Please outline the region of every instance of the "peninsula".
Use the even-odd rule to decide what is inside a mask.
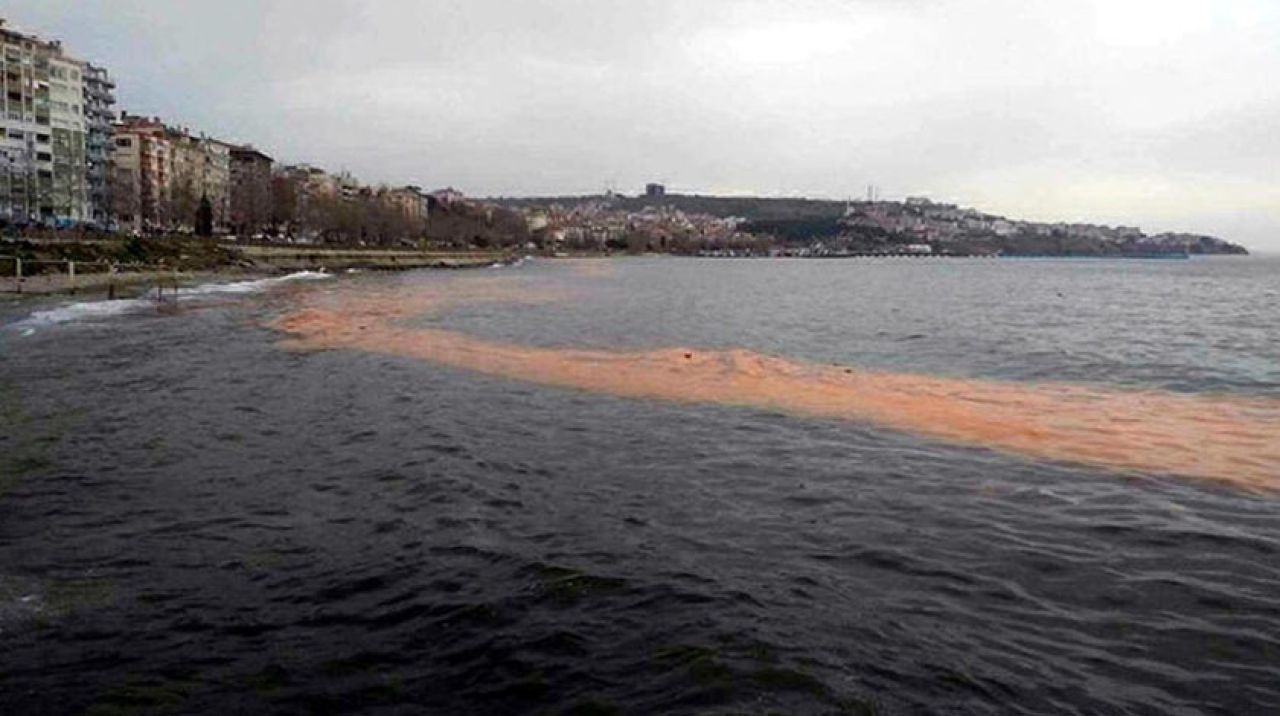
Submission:
[[[739,197],[669,194],[658,185],[650,185],[642,196],[629,197],[616,194],[570,197],[493,199],[493,203],[525,213],[534,242],[578,250],[623,250],[688,254],[709,253],[739,255],[777,254],[815,256],[921,253],[947,255],[1150,257],[1249,253],[1244,247],[1213,236],[1185,233],[1146,234],[1140,228],[1086,223],[1050,223],[1019,220],[919,197],[898,201],[835,201],[818,199]]]

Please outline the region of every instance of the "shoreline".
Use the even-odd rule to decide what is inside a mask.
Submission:
[[[234,245],[215,242],[149,245],[134,262],[118,262],[124,270],[111,273],[100,269],[106,262],[104,249],[119,249],[127,244],[111,240],[61,241],[10,239],[0,246],[4,275],[0,275],[0,293],[10,297],[88,294],[134,293],[138,287],[168,289],[218,277],[245,278],[279,276],[302,271],[339,272],[350,270],[389,271],[478,268],[515,262],[516,254],[504,251],[430,251],[406,249],[364,249],[299,246]],[[17,277],[15,255],[21,256],[24,266],[40,272]],[[86,272],[91,265],[99,270]]]

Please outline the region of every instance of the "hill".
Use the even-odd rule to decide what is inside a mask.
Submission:
[[[733,197],[671,194],[660,196],[593,195],[589,196],[492,199],[495,203],[533,213],[553,208],[602,207],[623,221],[628,216],[657,209],[689,215],[733,219],[738,230],[788,246],[812,246],[835,251],[897,251],[906,246],[925,247],[937,253],[1067,256],[1118,256],[1188,254],[1248,254],[1246,248],[1214,236],[1182,233],[1146,234],[1138,228],[1084,223],[1023,221],[917,197],[901,201],[863,201],[851,202],[798,198]]]

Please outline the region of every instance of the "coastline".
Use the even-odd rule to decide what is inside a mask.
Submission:
[[[207,241],[129,241],[114,239],[94,239],[82,241],[11,239],[0,245],[0,293],[11,297],[65,294],[133,294],[139,289],[169,289],[220,277],[269,277],[304,271],[337,272],[352,270],[387,271],[478,268],[515,261],[515,254],[507,251],[440,251],[405,249],[379,249],[293,245],[240,245]],[[24,268],[19,278],[14,255],[21,258]]]

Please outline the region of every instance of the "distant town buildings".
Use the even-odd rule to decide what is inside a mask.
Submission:
[[[456,202],[460,202],[465,200],[463,193],[451,187],[434,191],[427,195],[429,204],[447,207]]]
[[[935,245],[974,240],[983,237],[1006,238],[1018,236],[1118,243],[1140,241],[1144,236],[1139,228],[1122,226],[1116,227],[1079,223],[1045,223],[1013,220],[952,204],[934,202],[926,197],[909,197],[903,201],[862,201],[849,203],[841,222],[846,234],[856,235],[880,234]]]
[[[525,208],[523,214],[531,240],[537,247],[558,251],[613,251],[677,253],[722,252],[735,255],[759,254],[767,251],[768,240],[739,231],[740,219],[686,211],[663,205],[628,209],[622,206],[618,195],[611,195],[567,206],[554,202],[547,205],[536,204]]]
[[[645,188],[645,196],[648,198],[660,198],[664,197],[666,193],[666,189],[664,185],[659,183],[648,183]]]

